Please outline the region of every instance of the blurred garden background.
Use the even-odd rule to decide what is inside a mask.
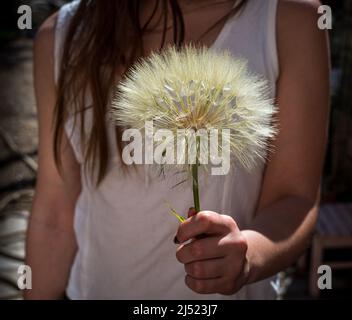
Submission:
[[[17,288],[18,266],[23,263],[25,252],[25,235],[34,187],[37,167],[37,125],[32,74],[32,60],[33,38],[42,21],[67,1],[61,0],[34,0],[30,1],[6,0],[1,2],[0,23],[0,299],[21,299],[21,292]],[[321,2],[331,7],[333,15],[333,27],[330,31],[332,70],[331,79],[331,116],[328,145],[325,164],[322,188],[322,206],[313,245],[296,264],[278,276],[277,284],[282,288],[280,297],[284,299],[331,299],[352,297],[352,0],[332,0]],[[316,267],[321,264],[326,264],[332,267],[332,290],[315,291],[314,286],[316,282]],[[33,29],[24,31],[17,29],[18,7],[23,4],[31,5],[33,16]]]

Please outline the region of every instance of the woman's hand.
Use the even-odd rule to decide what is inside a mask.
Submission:
[[[175,238],[181,245],[177,248],[176,256],[179,261],[184,264],[186,273],[185,281],[187,286],[195,292],[204,294],[217,293],[229,295],[235,293],[245,284],[248,273],[248,263],[246,258],[247,246],[247,241],[238,228],[236,223],[232,217],[214,212],[210,211],[202,211],[196,214],[189,212],[190,217],[179,226],[177,234]],[[190,239],[190,243],[182,244]]]

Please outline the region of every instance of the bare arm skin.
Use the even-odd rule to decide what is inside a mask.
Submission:
[[[317,216],[317,204],[319,197],[319,188],[325,150],[329,109],[329,59],[327,33],[317,28],[317,1],[280,0],[278,10],[278,46],[280,69],[280,76],[277,83],[277,100],[280,110],[278,115],[280,132],[275,142],[275,150],[266,169],[259,203],[255,219],[249,229],[240,231],[232,218],[213,212],[205,211],[193,216],[180,225],[177,236],[181,243],[203,233],[207,233],[212,236],[178,247],[176,255],[179,261],[185,264],[186,284],[193,290],[200,293],[216,293],[230,294],[234,293],[247,283],[251,283],[272,275],[292,264],[309,244]]]
[[[32,207],[27,238],[26,262],[32,269],[32,289],[24,292],[25,299],[57,299],[63,296],[67,283],[70,270],[76,250],[76,243],[73,230],[73,215],[75,203],[80,191],[80,175],[79,166],[74,157],[73,152],[65,135],[62,149],[63,177],[60,176],[53,157],[53,136],[52,123],[53,111],[56,99],[54,77],[54,58],[53,54],[54,38],[54,30],[56,15],[53,15],[43,25],[36,36],[34,51],[34,76],[39,126],[39,168],[34,201]]]

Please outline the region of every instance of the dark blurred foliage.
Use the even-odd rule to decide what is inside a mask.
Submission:
[[[69,2],[69,0],[6,0],[1,2],[0,21],[0,45],[12,40],[19,36],[24,34],[27,36],[33,36],[40,25],[48,16],[60,8],[64,3]],[[19,15],[17,12],[19,5],[29,5],[32,10],[32,21],[33,29],[23,32],[17,28],[17,22]]]
[[[331,111],[329,137],[323,183],[323,201],[352,201],[352,0],[331,0],[322,2],[332,7],[333,16],[333,27],[330,33],[331,61],[332,65],[331,86]]]
[[[17,9],[21,3],[25,4],[26,1],[23,2],[18,0],[8,0],[2,4],[2,8],[0,12],[0,43],[6,42],[18,36],[19,32],[17,28],[17,20],[18,18]]]

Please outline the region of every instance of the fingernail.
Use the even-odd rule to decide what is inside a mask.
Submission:
[[[175,244],[180,244],[179,240],[178,239],[176,235],[173,240]]]
[[[190,207],[188,211],[188,217],[190,217],[196,214],[195,208],[194,207]]]

